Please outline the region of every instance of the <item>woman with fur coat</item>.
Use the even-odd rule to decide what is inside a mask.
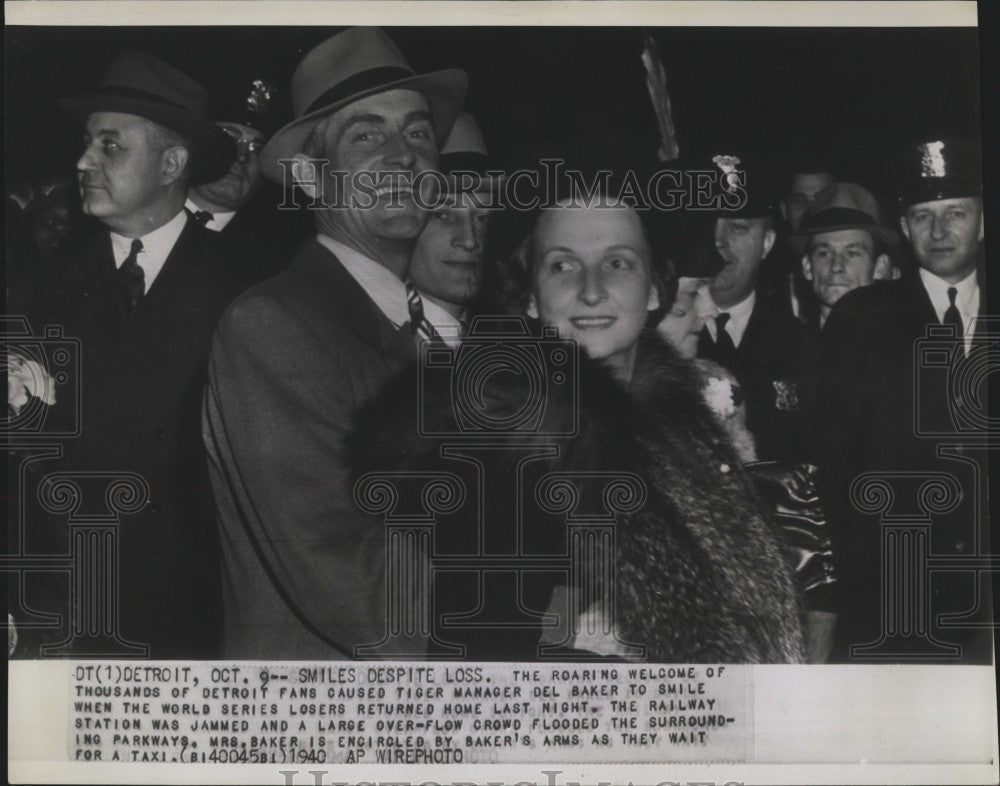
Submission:
[[[539,555],[568,550],[564,519],[548,515],[532,482],[552,473],[571,474],[578,482],[578,510],[599,508],[608,475],[639,478],[644,500],[616,518],[611,572],[600,569],[607,554],[592,550],[583,558],[595,579],[589,588],[598,602],[585,604],[561,587],[567,583],[566,571],[518,571],[506,586],[516,593],[522,618],[538,620],[538,625],[494,625],[466,653],[474,657],[530,660],[559,654],[539,647],[552,640],[552,619],[541,614],[548,609],[572,629],[568,647],[603,655],[660,662],[791,663],[803,661],[802,619],[788,556],[735,452],[703,399],[701,378],[693,365],[644,326],[660,303],[650,245],[639,214],[632,209],[566,205],[543,210],[531,235],[504,268],[508,288],[528,316],[557,329],[560,339],[573,339],[581,349],[577,384],[549,384],[532,428],[489,433],[492,448],[476,457],[476,478],[517,474],[524,490],[516,500],[492,500],[522,522],[519,553]],[[502,364],[481,380],[469,399],[456,403],[455,376],[421,374],[418,397],[416,371],[392,385],[358,416],[351,451],[356,477],[371,471],[455,471],[454,448],[444,451],[449,426],[455,419],[456,405],[476,408],[484,422],[512,422],[538,392],[529,376]],[[473,533],[488,540],[493,507],[480,499],[435,537],[435,557]],[[498,600],[480,584],[478,597],[462,597],[452,611],[489,607]],[[486,350],[478,335],[460,348],[455,364]],[[595,645],[580,622],[591,622],[613,634]],[[442,593],[439,585],[434,615],[439,616]],[[583,619],[574,619],[574,609],[584,609]]]

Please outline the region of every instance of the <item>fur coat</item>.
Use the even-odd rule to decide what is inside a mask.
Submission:
[[[575,409],[579,427],[571,438],[533,436],[538,442],[558,443],[558,454],[543,461],[545,472],[633,473],[645,483],[647,498],[640,510],[617,518],[614,587],[602,586],[602,592],[616,591],[616,627],[620,640],[646,646],[646,659],[656,662],[794,663],[803,661],[802,620],[789,557],[728,440],[702,398],[702,382],[693,365],[652,334],[640,340],[633,378],[627,386],[614,378],[602,364],[580,357],[578,399],[566,385],[547,391],[543,418],[534,432],[563,433],[570,432]],[[349,444],[348,460],[356,478],[368,471],[453,471],[441,449],[449,440],[419,435],[416,408],[422,408],[423,434],[439,432],[454,418],[448,377],[424,375],[422,396],[416,397],[417,374],[413,368],[392,383],[358,414]],[[527,396],[525,375],[497,373],[485,385],[481,406],[494,417],[515,412]],[[514,473],[522,470],[524,433],[510,436],[490,435],[500,447],[492,451],[486,472]],[[551,524],[529,528],[545,550],[561,542]],[[519,502],[529,521],[542,522],[528,489]],[[536,607],[544,611],[556,580],[541,589]],[[452,532],[478,530],[468,513]],[[602,492],[594,485],[590,497]]]

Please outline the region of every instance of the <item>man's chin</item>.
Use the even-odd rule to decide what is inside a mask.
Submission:
[[[385,239],[396,240],[415,240],[424,228],[424,217],[418,213],[410,213],[400,210],[398,215],[390,215],[382,216],[377,222],[373,222],[372,227],[374,234]]]

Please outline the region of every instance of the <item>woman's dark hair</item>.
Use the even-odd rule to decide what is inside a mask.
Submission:
[[[529,232],[511,252],[500,260],[498,268],[502,304],[508,313],[522,315],[526,313],[531,292],[533,271],[537,253],[536,234],[542,211],[535,213]],[[659,295],[660,307],[649,314],[648,326],[655,326],[669,309],[676,295],[677,279],[674,263],[664,254],[663,239],[656,222],[657,214],[654,210],[635,210],[642,224],[644,236],[650,249],[650,274]]]

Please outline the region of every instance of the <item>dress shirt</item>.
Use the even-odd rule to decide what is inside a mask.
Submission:
[[[182,209],[173,219],[157,229],[139,238],[142,242],[143,246],[137,258],[137,263],[144,271],[145,293],[148,293],[183,230],[188,219],[188,213]],[[110,234],[116,268],[120,268],[129,254],[134,239],[112,232]]]
[[[728,309],[718,308],[718,313],[729,313],[730,317],[725,329],[732,339],[734,346],[738,348],[741,342],[753,310],[756,298],[755,292],[751,292],[748,298]],[[716,326],[715,318],[708,318],[705,323],[713,341],[717,341]]]
[[[424,311],[424,315],[447,345],[453,348],[458,346],[462,337],[462,324],[457,318],[422,293],[422,300]]]
[[[399,328],[408,323],[410,319],[405,285],[392,271],[358,251],[320,233],[317,237],[318,242],[335,254],[348,273],[356,280],[376,305],[395,327]]]
[[[221,212],[211,211],[206,211],[212,213],[212,218],[203,225],[211,231],[220,232],[231,222],[236,215],[236,211]],[[192,214],[205,210],[194,203],[191,199],[187,199],[185,206]]]
[[[950,304],[948,289],[954,287],[957,291],[955,303],[963,324],[963,336],[966,354],[970,351],[972,341],[971,320],[979,315],[980,291],[975,270],[963,280],[955,284],[950,284],[927,270],[919,267],[919,275],[937,316],[939,322],[944,323],[944,315]]]

